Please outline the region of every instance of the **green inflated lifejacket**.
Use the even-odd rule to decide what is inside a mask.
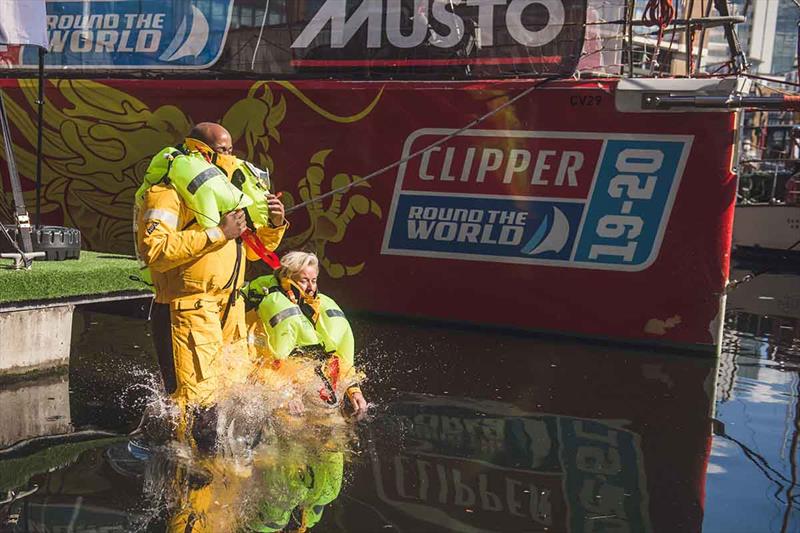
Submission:
[[[182,155],[179,149],[172,147],[166,147],[153,157],[150,162],[140,185],[135,194],[134,200],[133,217],[133,228],[135,253],[139,266],[139,275],[137,279],[148,285],[154,291],[152,276],[149,268],[141,258],[138,247],[138,218],[145,195],[148,189],[166,178],[169,170],[170,162],[169,156],[173,156]]]
[[[235,186],[224,172],[216,166],[207,162],[199,152],[187,152],[183,149],[172,147],[166,147],[153,157],[146,171],[142,183],[136,192],[134,206],[134,242],[138,243],[136,225],[144,196],[149,188],[161,182],[169,182],[194,214],[199,225],[204,228],[210,228],[219,225],[222,215],[236,209],[247,209],[254,221],[264,219],[263,211],[268,214],[264,193],[257,190],[258,177],[257,168],[239,159],[245,186],[252,196]],[[152,277],[149,269],[140,258],[137,244],[136,253],[140,269],[139,279],[152,287]],[[253,198],[257,199],[259,205],[255,205]]]
[[[319,295],[321,301],[319,318],[315,327],[318,336],[327,351],[335,351],[344,365],[349,368],[353,366],[354,352],[354,340],[351,327],[344,313],[334,300],[323,294]]]
[[[273,274],[253,279],[243,290],[249,301],[258,304],[258,314],[268,338],[271,353],[278,359],[288,357],[294,349],[317,345],[321,345],[326,352],[335,352],[348,368],[353,366],[354,342],[351,328],[344,313],[334,300],[324,294],[320,294],[320,314],[315,325],[305,316],[299,306],[291,301],[281,290],[277,279]]]
[[[271,184],[268,171],[260,169],[248,161],[237,159],[235,166],[231,174],[231,182],[248,196],[252,200],[252,204],[248,206],[246,210],[256,229],[269,223],[269,211],[266,196],[269,192]]]
[[[136,194],[136,204],[140,206],[146,191],[154,185],[166,180],[172,185],[195,216],[198,223],[206,229],[219,225],[222,215],[236,209],[243,209],[252,205],[253,201],[249,196],[232,184],[227,175],[216,166],[208,162],[197,152],[185,153],[175,148],[167,147],[160,152],[151,160],[142,183]]]
[[[217,167],[205,161],[201,156],[191,154],[174,157],[167,176],[173,186],[190,209],[194,214],[199,225],[205,228],[211,228],[219,225],[222,215],[236,209],[244,209],[252,204],[252,199],[232,184],[225,173]]]
[[[258,315],[267,334],[271,353],[278,359],[285,359],[296,348],[319,345],[327,352],[335,352],[347,367],[352,367],[354,347],[353,332],[344,313],[334,300],[324,294],[320,294],[320,311],[317,323],[313,324],[303,313],[299,306],[291,301],[280,289],[280,285],[274,275],[258,277],[250,282],[244,290],[248,300],[258,304]]]
[[[260,504],[257,516],[247,524],[247,530],[268,533],[282,531],[290,522],[293,510],[300,504],[306,496],[308,489],[306,464],[289,464],[278,464],[264,470],[264,484],[261,489],[268,497]]]
[[[170,157],[176,157],[183,154],[180,150],[174,147],[166,147],[152,158],[147,168],[141,184],[137,190],[135,196],[135,206],[141,206],[144,196],[148,189],[154,185],[163,181],[167,176],[170,166],[171,161]]]
[[[306,465],[283,465],[269,469],[264,472],[266,491],[272,497],[261,505],[258,518],[247,525],[249,530],[264,532],[306,530],[312,528],[320,521],[325,507],[338,497],[341,491],[344,469],[344,455],[341,451],[323,454],[318,460]]]
[[[294,303],[281,291],[277,278],[273,275],[260,277],[250,282],[246,288],[246,294],[250,300],[261,298],[257,310],[258,314],[268,338],[270,352],[276,359],[283,359],[289,356],[294,349],[322,344],[311,321],[305,317],[298,305]]]
[[[325,506],[337,498],[341,490],[344,470],[344,454],[339,452],[322,455],[319,462],[310,466],[313,472],[313,483],[303,501],[300,505],[302,510],[302,526],[309,529],[315,526],[321,519]]]

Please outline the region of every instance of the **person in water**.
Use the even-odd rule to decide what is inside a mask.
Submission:
[[[137,255],[153,285],[155,300],[152,312],[153,334],[165,387],[185,413],[193,412],[197,420],[208,418],[206,426],[214,426],[213,408],[224,381],[245,380],[250,368],[247,350],[245,312],[239,289],[243,286],[245,272],[243,256],[254,261],[258,256],[243,248],[240,237],[247,227],[249,217],[241,207],[259,204],[265,212],[261,219],[268,222],[253,229],[268,250],[277,248],[287,227],[283,205],[277,197],[264,191],[261,198],[249,198],[229,180],[242,162],[232,155],[232,145],[230,133],[218,123],[197,123],[181,146],[166,148],[154,157],[136,196],[135,220]]]
[[[301,251],[290,251],[281,258],[281,265],[273,275],[263,276],[251,281],[244,290],[250,305],[258,308],[256,313],[249,314],[250,329],[254,343],[261,341],[256,356],[260,361],[259,367],[274,370],[295,356],[316,357],[322,359],[317,373],[325,386],[319,391],[321,399],[332,405],[339,403],[337,390],[343,387],[354,414],[358,416],[366,414],[367,402],[357,383],[357,373],[354,366],[354,340],[350,325],[344,314],[334,300],[318,291],[319,260],[315,254]]]

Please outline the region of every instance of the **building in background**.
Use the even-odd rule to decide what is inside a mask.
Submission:
[[[773,76],[781,80],[788,76],[796,81],[798,29],[800,21],[800,7],[791,0],[728,0],[730,15],[744,17],[745,21],[735,27],[742,48],[750,64],[750,71],[762,75]],[[655,27],[636,26],[634,33],[634,62],[641,70],[639,74],[654,72],[675,75],[685,75],[687,70],[686,45],[686,33],[683,28],[667,29],[664,33],[660,45],[657,44],[657,32]],[[727,41],[722,26],[694,32],[692,58],[695,72],[704,72],[714,74],[727,73],[731,57]],[[691,18],[720,16],[711,0],[705,1],[695,0],[689,4],[692,10]],[[677,19],[686,19],[687,0],[674,0]],[[636,0],[635,20],[642,20],[648,0]],[[660,49],[655,66],[651,66],[657,45]],[[699,65],[697,59],[699,54],[701,58]]]
[[[800,20],[800,8],[791,0],[729,0],[731,14],[745,16],[745,22],[737,26],[737,34],[750,64],[750,72],[782,78],[790,74],[796,80],[798,27]],[[704,70],[711,72],[719,65],[727,61],[727,47],[722,29],[716,28],[708,31],[709,38],[705,53]]]
[[[749,12],[745,14],[748,24],[747,40],[744,45],[751,63],[751,70],[756,73],[783,76],[796,70],[798,22],[800,22],[800,8],[790,0],[779,0],[775,1],[738,1],[742,9],[748,8]]]

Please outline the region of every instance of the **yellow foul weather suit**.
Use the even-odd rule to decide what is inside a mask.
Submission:
[[[177,180],[159,182],[146,189],[137,210],[137,252],[144,264],[149,267],[156,295],[156,303],[169,305],[174,363],[177,385],[173,396],[181,405],[194,404],[209,406],[216,402],[218,391],[228,383],[243,382],[249,372],[243,300],[236,296],[244,281],[244,257],[254,261],[257,257],[235,240],[227,240],[218,226],[197,222],[206,216],[191,207],[178,191]],[[265,225],[256,228],[256,234],[270,251],[276,249],[287,227],[286,223],[276,228]],[[205,170],[195,162],[191,172],[201,171],[195,176],[177,176],[182,181],[187,183],[215,166],[208,164]]]

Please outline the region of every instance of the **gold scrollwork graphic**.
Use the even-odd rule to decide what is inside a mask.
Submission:
[[[318,255],[327,274],[334,279],[357,274],[364,268],[364,262],[348,265],[335,262],[328,256],[330,244],[337,244],[343,240],[349,224],[356,216],[371,213],[381,219],[382,211],[378,204],[364,195],[353,192],[356,187],[369,188],[368,183],[360,183],[347,191],[333,195],[330,200],[309,203],[305,208],[308,219],[308,226],[297,234],[294,230],[285,239],[282,248],[289,249],[304,247],[311,248]],[[247,149],[246,155],[248,159],[278,175],[269,156],[270,140],[281,142],[279,127],[286,115],[286,102],[283,96],[276,98],[268,82],[256,82],[250,89],[247,97],[233,105],[223,119],[222,123],[231,133],[235,145],[243,140]],[[300,201],[305,202],[324,193],[346,186],[359,177],[339,172],[330,181],[325,181],[325,160],[333,149],[324,149],[316,152],[311,158],[306,174],[297,184]],[[350,124],[363,120],[375,108],[383,93],[382,88],[365,108],[352,115],[340,116],[329,111],[314,102],[291,82],[274,82],[316,113],[329,121],[340,124]],[[296,204],[294,194],[290,191],[283,191],[283,199],[288,209]]]
[[[152,156],[165,146],[179,144],[193,122],[179,105],[163,105],[153,109],[133,93],[97,81],[62,79],[47,81],[43,134],[42,213],[81,230],[85,246],[91,249],[129,253],[132,249],[131,216],[133,195]],[[235,144],[248,160],[280,177],[280,184],[295,184],[296,190],[283,190],[283,198],[289,208],[295,204],[295,194],[303,201],[350,183],[356,177],[341,171],[325,181],[325,161],[332,150],[316,148],[304,177],[295,182],[287,174],[289,170],[276,169],[270,153],[274,148],[271,143],[281,143],[280,127],[288,115],[287,94],[327,121],[346,126],[363,120],[373,111],[384,93],[382,88],[367,105],[352,115],[338,115],[322,108],[292,82],[254,82],[245,97],[230,105],[221,122],[231,132]],[[356,216],[370,213],[381,219],[381,206],[353,188],[324,201],[309,203],[305,209],[309,226],[286,237],[283,248],[312,247],[318,254],[327,273],[335,278],[357,274],[365,264],[344,265],[329,259],[330,245],[343,241],[349,224]],[[15,157],[22,179],[34,182],[36,159],[36,83],[31,80],[18,80],[18,91],[5,91],[6,103],[13,129]],[[0,184],[0,216],[7,221],[12,219],[11,194]],[[30,210],[34,202],[34,188],[27,186],[24,199]],[[368,184],[358,184],[359,190],[369,189]],[[1,144],[0,158],[6,159]]]

